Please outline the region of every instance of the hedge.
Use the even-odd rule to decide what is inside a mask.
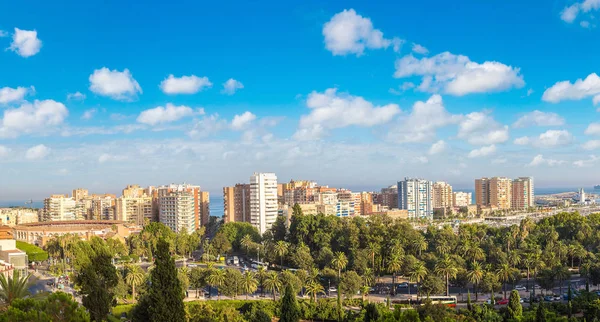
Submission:
[[[34,262],[32,261],[39,262],[44,261],[48,259],[48,253],[39,247],[37,246],[20,241],[16,241],[16,247],[21,250],[26,252],[29,262]]]

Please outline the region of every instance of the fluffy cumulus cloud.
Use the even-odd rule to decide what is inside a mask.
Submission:
[[[584,133],[587,135],[600,135],[600,123],[593,123],[589,124]]]
[[[13,41],[8,49],[14,51],[19,55],[23,57],[28,57],[38,54],[42,46],[42,42],[38,39],[36,30],[22,30],[16,27],[13,36]]]
[[[392,45],[397,52],[404,41],[398,38],[389,39],[385,38],[382,31],[374,28],[370,19],[357,14],[354,9],[349,9],[336,14],[324,25],[322,31],[326,49],[330,51],[335,55],[341,55],[354,54],[358,56],[362,55],[366,49],[376,49],[387,48]]]
[[[595,98],[600,92],[600,78],[596,73],[592,73],[584,79],[579,79],[572,83],[569,81],[561,81],[556,83],[551,87],[549,88],[543,93],[542,100],[551,103],[557,103],[566,100],[579,100],[590,97],[594,97],[594,101],[600,100],[600,98]]]
[[[394,77],[403,78],[417,76],[422,77],[422,83],[416,88],[421,91],[432,92],[440,91],[457,96],[462,96],[467,94],[504,91],[513,88],[522,88],[525,84],[520,69],[493,61],[487,61],[483,63],[472,62],[467,56],[453,54],[448,51],[431,57],[416,58],[412,55],[408,55],[396,60]]]
[[[338,93],[336,88],[330,88],[321,93],[314,91],[308,95],[306,105],[312,111],[307,115],[302,116],[300,120],[299,133],[311,133],[315,138],[319,134],[324,134],[326,129],[341,128],[351,126],[370,127],[386,123],[390,121],[401,111],[397,104],[390,104],[382,106],[377,106],[361,97],[351,95],[343,93]],[[305,135],[301,135],[297,133],[299,136],[308,137]]]
[[[573,140],[573,135],[566,130],[549,130],[536,137],[523,137],[516,139],[514,143],[518,145],[529,145],[540,148],[549,148],[563,146],[570,144]]]
[[[256,115],[248,111],[247,111],[240,115],[235,115],[231,123],[231,128],[235,130],[242,130],[244,129],[251,123],[256,119]]]
[[[0,159],[5,158],[10,155],[11,149],[8,148],[4,146],[0,145]]]
[[[544,158],[542,154],[537,154],[532,160],[528,165],[528,166],[532,167],[539,166],[543,165],[552,166],[560,165],[565,163],[565,161],[561,160],[550,159]]]
[[[508,126],[499,123],[493,119],[489,112],[484,111],[482,112],[473,112],[466,115],[459,124],[459,127],[457,136],[473,145],[491,145],[506,142],[509,138],[509,133]]]
[[[528,145],[530,142],[530,138],[525,136],[524,137],[520,137],[515,139],[514,142],[514,144],[519,145]]]
[[[544,112],[537,110],[530,112],[523,115],[513,124],[513,127],[518,128],[522,128],[532,126],[559,126],[564,125],[565,121],[561,116],[556,113],[550,112]]]
[[[192,128],[187,133],[189,137],[196,138],[204,138],[219,132],[227,128],[228,124],[226,120],[220,118],[218,114],[213,114],[211,115],[207,115],[203,117],[196,120]]]
[[[573,162],[573,165],[577,167],[589,167],[595,165],[600,159],[600,158],[594,155],[590,155],[588,159],[577,160]]]
[[[469,158],[475,158],[488,156],[495,153],[497,149],[495,145],[491,144],[493,145],[485,146],[484,146],[480,148],[471,150],[468,155]]]
[[[564,21],[568,23],[572,23],[582,14],[588,14],[593,11],[596,11],[600,9],[600,0],[585,0],[583,1],[574,3],[570,6],[566,6],[560,13],[560,18]],[[579,24],[585,28],[589,27],[589,21],[583,21]]]
[[[595,150],[599,148],[600,148],[600,140],[591,140],[586,142],[581,145],[583,149],[588,150]]]
[[[32,86],[28,88],[26,87],[22,87],[12,88],[8,87],[0,88],[0,104],[8,104],[16,102],[20,102],[23,101],[26,95],[35,93],[35,88]]]
[[[388,135],[389,140],[397,143],[416,142],[429,142],[435,139],[437,130],[448,125],[455,124],[461,120],[461,116],[450,114],[445,108],[443,104],[442,98],[439,94],[434,94],[426,101],[417,101],[413,106],[411,113],[405,117],[401,118],[401,124],[393,128]]]
[[[109,97],[113,99],[126,101],[131,100],[137,96],[137,94],[142,93],[142,89],[138,83],[133,77],[128,69],[124,69],[123,71],[113,70],[104,67],[96,70],[89,76],[90,85],[89,89],[96,94]]]
[[[25,154],[26,159],[31,160],[38,160],[43,159],[50,154],[51,150],[50,148],[42,144],[31,147],[27,150]]]
[[[190,116],[194,114],[194,110],[192,108],[183,105],[179,106],[174,105],[168,102],[165,107],[161,106],[151,109],[146,110],[141,112],[137,118],[137,122],[144,124],[151,125],[155,125],[174,122],[186,117]]]
[[[172,74],[165,79],[161,82],[160,87],[162,91],[166,94],[194,94],[204,89],[212,87],[213,84],[209,81],[208,77],[198,77],[194,75],[188,76],[176,77]]]
[[[38,133],[48,132],[55,127],[62,124],[68,115],[68,111],[64,104],[51,100],[45,100],[41,101],[37,100],[32,103],[26,103],[17,108],[4,110],[3,118],[0,121],[0,137],[16,137],[21,134]]]
[[[433,143],[428,152],[431,155],[433,155],[441,153],[445,151],[447,147],[446,143],[442,140],[436,141],[438,142]]]
[[[232,78],[230,78],[223,84],[223,88],[221,92],[221,93],[229,95],[233,95],[237,90],[245,88],[244,87],[244,85],[239,81]]]
[[[78,91],[74,93],[68,93],[67,96],[67,100],[80,101],[82,101],[86,99],[86,95]]]
[[[413,43],[412,50],[414,53],[421,54],[425,55],[429,53],[429,50],[425,47],[419,44]]]

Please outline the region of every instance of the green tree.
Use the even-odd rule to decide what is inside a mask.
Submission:
[[[476,297],[475,301],[477,302],[478,300],[478,291],[479,285],[481,281],[483,278],[485,272],[479,262],[473,262],[470,269],[467,273],[467,278],[469,282],[473,284]]]
[[[445,280],[445,295],[448,296],[449,294],[449,279],[457,276],[458,270],[454,261],[450,257],[446,256],[435,265],[435,273],[443,276]]]
[[[126,270],[127,272],[125,278],[126,283],[131,287],[132,291],[132,297],[135,302],[136,296],[136,286],[140,285],[144,282],[145,278],[145,274],[144,272],[139,266],[135,265],[127,265]]]
[[[503,298],[507,298],[506,291],[506,285],[508,281],[512,280],[513,275],[515,271],[515,269],[511,267],[508,263],[505,263],[500,265],[500,266],[496,271],[496,273],[498,277],[500,282],[502,282],[503,294]]]
[[[16,299],[22,299],[31,295],[28,288],[31,285],[29,281],[30,275],[20,276],[19,271],[15,271],[12,276],[7,278],[5,274],[0,274],[0,299],[5,303],[9,305]]]
[[[520,302],[520,298],[519,294],[517,290],[512,290],[510,295],[509,302],[507,307],[508,315],[509,319],[518,320],[522,317],[523,310]]]
[[[306,290],[306,294],[310,297],[313,302],[316,302],[318,294],[322,293],[323,294],[325,293],[324,289],[322,285],[316,281],[311,281],[305,286]]]
[[[144,296],[134,311],[133,321],[148,321],[157,322],[161,321],[168,322],[185,321],[186,317],[183,299],[184,295],[180,280],[179,280],[174,260],[169,253],[169,245],[164,239],[160,239],[157,243],[155,257],[155,265],[150,274],[150,280],[151,284],[148,291]]]
[[[210,286],[217,288],[218,295],[218,299],[220,299],[221,291],[221,287],[225,284],[226,276],[226,271],[221,269],[213,269],[210,273],[207,278],[207,282],[208,282]]]
[[[347,266],[348,262],[348,260],[346,256],[343,252],[336,252],[333,259],[331,264],[333,269],[337,270],[338,274],[338,283],[341,277],[341,271]]]
[[[285,289],[284,294],[281,300],[281,306],[280,322],[299,322],[301,316],[301,312],[296,297],[296,293],[292,286],[288,284]]]
[[[409,274],[409,278],[417,282],[417,296],[419,296],[421,287],[420,286],[421,281],[428,275],[428,271],[424,263],[420,261],[418,261],[414,263],[410,269]]]
[[[275,254],[279,257],[280,261],[280,266],[283,267],[283,260],[286,255],[287,256],[289,244],[284,241],[281,240],[277,242],[274,247]]]
[[[241,287],[243,292],[246,296],[246,300],[248,299],[248,295],[256,291],[258,285],[255,274],[253,272],[247,271],[249,272],[244,273],[243,277],[241,281]]]
[[[389,271],[393,274],[392,277],[392,294],[396,295],[396,289],[395,282],[397,273],[402,267],[402,258],[399,254],[395,254],[393,255],[392,255],[388,262],[388,271]]]
[[[340,292],[347,298],[351,298],[358,293],[362,285],[362,280],[360,276],[354,271],[347,271],[342,274],[341,280],[338,287],[338,292]]]
[[[276,300],[276,293],[277,291],[278,293],[282,286],[282,282],[279,277],[279,273],[272,271],[270,271],[267,275],[264,281],[264,285],[266,290],[272,292],[273,298],[273,300]]]
[[[43,322],[86,322],[90,321],[90,316],[88,312],[73,299],[71,295],[59,291],[48,295],[45,299],[41,300],[29,299],[17,299],[9,306],[4,314],[0,314],[0,321],[15,322],[20,321]]]

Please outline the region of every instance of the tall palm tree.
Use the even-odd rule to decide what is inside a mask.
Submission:
[[[449,279],[457,276],[458,270],[454,261],[447,256],[435,265],[435,273],[444,276],[446,285],[446,290],[445,295],[448,296],[449,294]]]
[[[279,292],[282,286],[282,282],[280,278],[278,273],[273,271],[270,271],[266,277],[265,282],[264,280],[265,288],[266,290],[271,291],[273,296],[273,300],[276,301],[276,292]]]
[[[417,282],[417,300],[420,294],[420,282],[427,276],[428,272],[427,268],[426,268],[424,263],[421,261],[416,261],[412,266],[410,270],[409,277],[412,281],[413,280]]]
[[[394,253],[388,262],[388,270],[393,273],[392,278],[392,294],[395,295],[396,291],[395,280],[397,272],[402,268],[402,259],[399,255],[395,254]]]
[[[280,266],[283,267],[283,261],[285,254],[286,256],[288,252],[289,244],[286,242],[281,240],[277,242],[274,247],[275,254],[280,258]]]
[[[506,298],[506,283],[513,278],[512,277],[512,276],[514,272],[514,268],[513,268],[507,263],[502,263],[496,271],[496,275],[497,274],[499,279],[502,283],[503,288],[504,298]]]
[[[467,273],[467,278],[469,282],[473,284],[475,290],[476,300],[474,301],[478,301],[478,286],[479,284],[483,278],[484,274],[484,270],[482,266],[479,262],[473,262],[471,266],[471,268]]]
[[[362,300],[364,303],[369,294],[370,290],[370,286],[368,285],[363,285],[360,290],[360,292],[362,296]]]
[[[135,288],[143,283],[145,277],[145,273],[144,272],[139,266],[135,265],[127,265],[126,271],[127,269],[127,271],[125,279],[125,282],[132,287],[132,297],[135,302],[136,299],[136,292]]]
[[[208,282],[210,286],[215,287],[217,288],[218,294],[218,298],[220,301],[220,294],[221,296],[220,288],[225,282],[226,278],[226,274],[225,270],[221,269],[213,269],[210,273],[210,274],[207,278],[207,282]]]
[[[335,253],[331,263],[332,267],[338,271],[338,283],[339,283],[341,276],[341,271],[347,266],[348,262],[348,260],[346,256],[343,252],[337,252]]]
[[[566,267],[562,265],[558,265],[560,266],[555,266],[553,269],[553,273],[560,284],[559,283],[560,294],[562,294],[562,288],[564,280],[568,279],[571,275],[567,267]]]
[[[411,244],[411,247],[417,256],[418,255],[420,258],[422,251],[426,250],[428,246],[427,242],[423,235],[419,233],[419,234],[416,235]]]
[[[241,287],[246,296],[246,300],[248,299],[248,295],[251,293],[255,292],[257,288],[257,284],[258,284],[254,273],[250,271],[246,271],[248,272],[244,273],[243,277],[241,281]]]
[[[306,285],[306,294],[310,296],[310,297],[312,301],[316,302],[317,295],[321,293],[325,294],[324,288],[323,287],[319,282],[315,281],[312,281]]]
[[[31,275],[20,276],[19,272],[15,271],[12,277],[6,277],[5,274],[0,274],[0,299],[4,302],[9,305],[16,299],[20,299],[25,298],[31,295],[28,289],[30,285],[29,279]]]
[[[249,250],[253,242],[252,239],[249,234],[246,234],[241,240],[240,242],[241,246],[245,249],[246,253],[247,255]]]
[[[371,286],[372,286],[374,282],[374,278],[372,270],[370,268],[366,268],[363,274],[363,281],[364,285]]]

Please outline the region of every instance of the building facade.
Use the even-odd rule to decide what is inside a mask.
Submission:
[[[525,210],[535,205],[534,195],[533,178],[531,177],[520,177],[512,180],[512,208],[518,210]]]
[[[224,222],[250,222],[250,184],[236,184],[235,186],[223,188],[224,204]]]
[[[452,186],[445,182],[434,182],[433,185],[433,208],[447,208],[452,207],[453,203],[453,199]]]
[[[422,218],[429,219],[433,219],[433,183],[427,180],[414,178],[405,178],[405,180],[398,182],[398,205],[400,209],[404,209],[408,211],[408,219],[418,219]]]
[[[260,233],[262,234],[273,226],[278,216],[278,201],[277,176],[273,173],[254,173],[250,178],[250,223],[257,228]]]
[[[472,204],[472,193],[468,192],[453,192],[453,206],[456,207],[466,207]]]
[[[196,230],[196,224],[197,220],[196,211],[196,207],[193,193],[186,191],[177,191],[166,194],[159,197],[159,221],[168,227],[176,233],[178,233],[184,230],[190,233]]]
[[[476,179],[475,182],[476,204],[480,207],[488,207],[500,209],[511,209],[512,205],[512,180],[505,177],[494,177],[490,178],[486,178]]]
[[[52,195],[44,200],[44,206],[42,212],[41,221],[55,221],[72,220],[76,220],[76,202],[74,198],[71,198],[66,195]]]

